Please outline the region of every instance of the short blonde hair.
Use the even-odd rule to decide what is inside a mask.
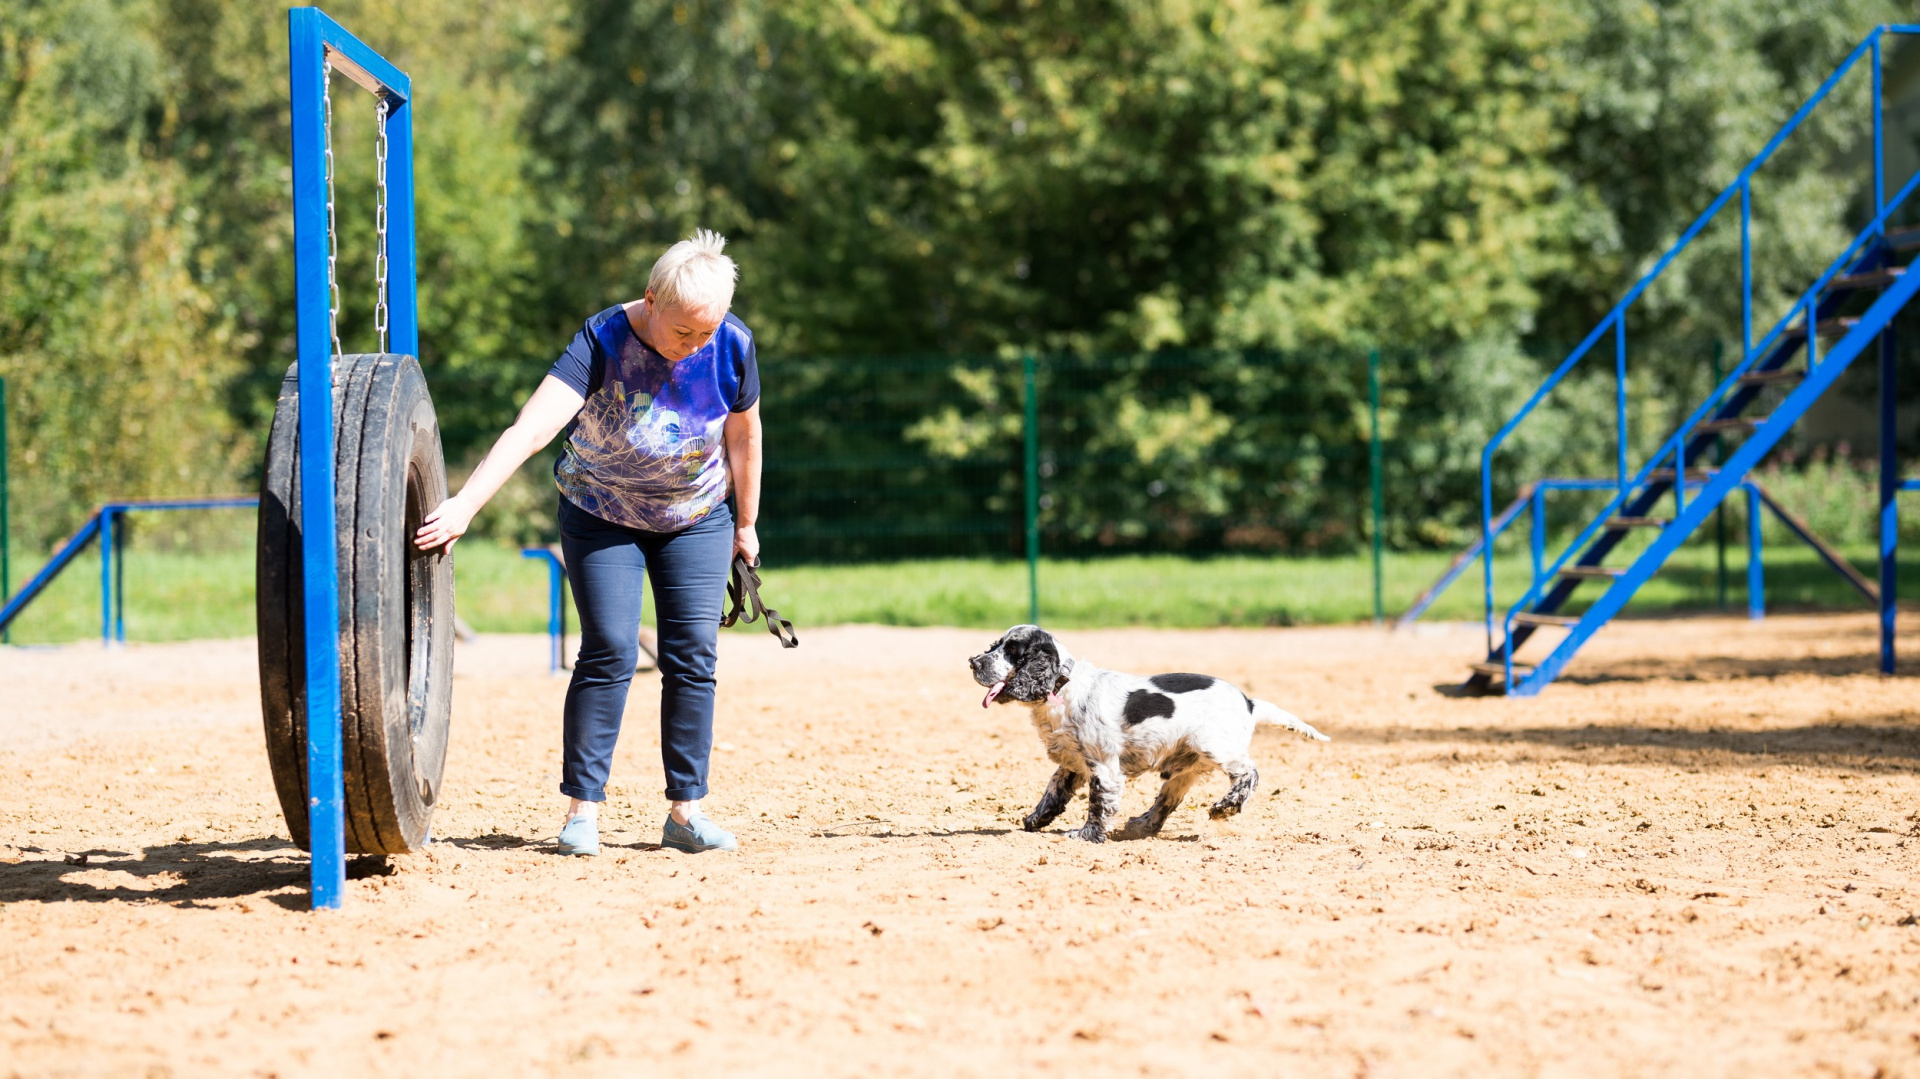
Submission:
[[[646,288],[659,308],[680,308],[696,313],[715,316],[724,315],[730,307],[738,275],[737,263],[722,253],[727,241],[717,232],[704,228],[696,230],[692,236],[671,246],[653,265]]]

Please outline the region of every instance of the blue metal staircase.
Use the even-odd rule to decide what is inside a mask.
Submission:
[[[1476,665],[1464,688],[1526,697],[1539,693],[1718,507],[1861,354],[1878,339],[1882,398],[1882,567],[1878,597],[1882,618],[1882,669],[1892,671],[1894,501],[1901,488],[1893,452],[1893,319],[1920,289],[1920,268],[1908,274],[1905,259],[1920,247],[1920,229],[1890,230],[1889,222],[1920,186],[1918,173],[1891,198],[1885,197],[1881,55],[1887,34],[1920,34],[1920,26],[1878,26],[1567,358],[1485,447],[1482,456],[1482,536],[1497,536],[1492,475],[1496,455],[1512,433],[1595,347],[1611,334],[1615,362],[1618,457],[1614,492],[1604,507],[1548,565],[1536,556],[1531,585],[1504,613],[1496,609],[1493,585],[1494,543],[1481,542],[1487,639],[1487,658]],[[1755,342],[1751,231],[1753,176],[1847,74],[1868,57],[1872,66],[1874,218],[1759,341]],[[1740,212],[1744,350],[1740,361],[1638,470],[1630,474],[1627,459],[1627,313],[1688,245],[1737,198]],[[1653,541],[1624,567],[1605,564],[1627,535],[1654,531]],[[1515,660],[1515,653],[1542,629],[1562,633],[1543,658],[1530,662]],[[1718,467],[1700,467],[1720,434],[1744,433],[1744,439]],[[1606,584],[1603,594],[1577,615],[1562,612],[1589,582]],[[1784,398],[1762,416],[1747,414],[1774,387],[1785,389]],[[1670,498],[1671,514],[1658,515]]]

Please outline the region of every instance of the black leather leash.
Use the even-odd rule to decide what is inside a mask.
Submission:
[[[795,648],[799,643],[791,623],[780,616],[777,611],[766,606],[759,595],[761,581],[757,572],[758,561],[749,562],[744,555],[736,554],[727,588],[730,607],[719,624],[723,627],[731,627],[740,621],[751,624],[764,615],[769,632],[777,637],[784,648]]]

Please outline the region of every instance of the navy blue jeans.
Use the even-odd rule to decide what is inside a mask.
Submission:
[[[662,677],[660,718],[662,755],[668,800],[695,800],[708,794],[718,635],[733,547],[734,517],[724,504],[692,527],[677,533],[645,532],[613,524],[581,510],[563,497],[558,503],[561,544],[581,625],[581,644],[564,705],[562,793],[591,802],[602,801],[639,651],[638,638],[644,585],[650,580],[658,617],[658,664]]]

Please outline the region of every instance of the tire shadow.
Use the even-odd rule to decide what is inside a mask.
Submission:
[[[282,837],[238,842],[180,843],[149,847],[141,854],[107,850],[64,852],[22,846],[26,860],[0,866],[0,903],[39,902],[158,903],[187,908],[205,907],[212,901],[258,896],[288,909],[307,909],[308,856]]]

